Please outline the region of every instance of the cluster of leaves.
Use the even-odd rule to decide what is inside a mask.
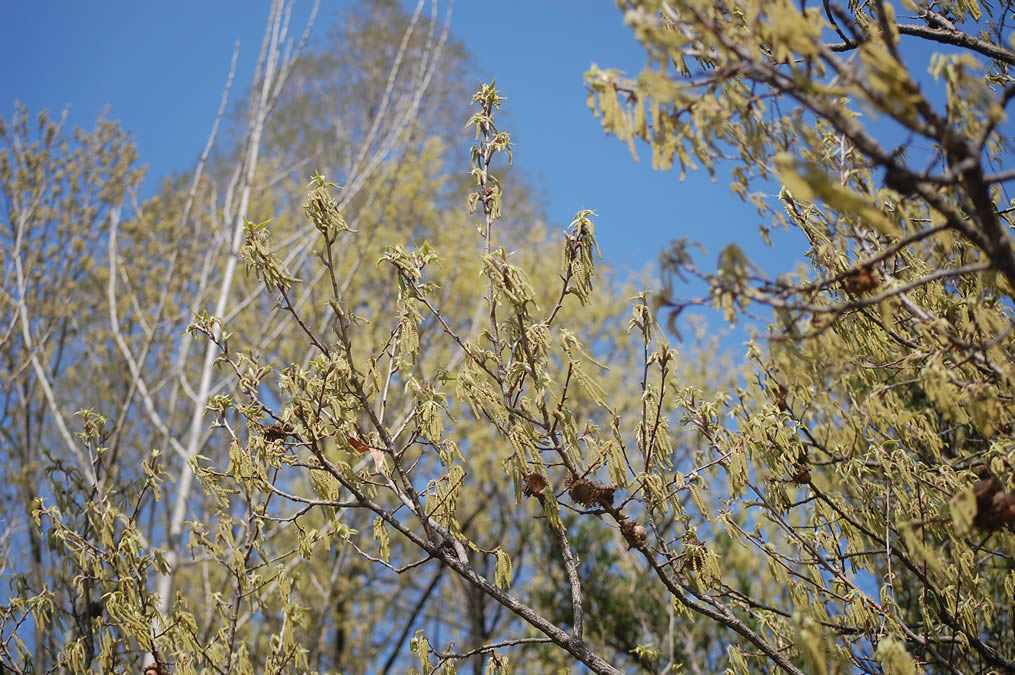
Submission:
[[[716,169],[723,160],[734,161],[732,192],[758,206],[764,240],[780,227],[803,234],[809,268],[771,280],[735,245],[721,252],[715,273],[699,269],[683,240],[662,256],[671,285],[665,301],[675,319],[685,307],[709,303],[733,320],[745,313],[770,325],[768,337],[756,339],[749,354],[755,373],[714,411],[685,396],[679,402],[711,447],[709,455],[726,467],[729,498],[699,514],[751,555],[734,563],[754,570],[750,588],[726,580],[733,570],[711,580],[709,597],[725,601],[806,672],[1006,672],[1015,668],[1013,498],[1015,483],[1013,296],[1015,277],[1012,199],[1005,188],[1013,143],[1005,109],[1015,94],[1015,54],[1006,41],[1010,8],[970,2],[899,3],[669,2],[629,0],[618,3],[650,57],[650,66],[636,78],[597,68],[587,74],[591,103],[607,130],[632,145],[640,138],[651,145],[655,166]],[[728,665],[735,672],[754,672],[772,662],[731,643]],[[680,300],[672,283],[690,273],[709,284],[708,298]]]
[[[469,211],[481,214],[482,251],[476,260],[486,286],[473,290],[475,312],[469,332],[461,330],[454,305],[441,298],[449,283],[436,247],[427,241],[416,247],[388,246],[378,263],[391,270],[397,291],[393,310],[354,315],[342,287],[335,249],[357,233],[334,225],[345,221],[330,206],[323,177],[313,179],[305,210],[324,240],[318,254],[327,279],[330,334],[320,334],[292,300],[295,280],[279,251],[273,251],[263,225],[247,224],[245,258],[317,352],[304,367],[296,363],[281,369],[278,403],[273,406],[263,393],[269,369],[256,367],[250,354],[235,355],[206,320],[191,327],[215,339],[242,385],[243,397],[220,400],[220,415],[236,409],[251,433],[245,440],[223,421],[233,438],[227,475],[249,494],[265,494],[293,504],[295,510],[257,512],[256,516],[300,533],[300,552],[309,559],[340,531],[365,558],[402,575],[433,561],[456,575],[475,591],[509,609],[518,619],[536,628],[536,635],[482,645],[491,630],[480,613],[480,645],[465,653],[433,648],[423,636],[412,642],[426,672],[439,667],[451,673],[456,661],[489,653],[488,665],[498,671],[510,663],[498,647],[550,641],[599,672],[615,671],[584,639],[584,583],[560,510],[607,516],[627,547],[648,550],[641,503],[651,487],[654,501],[666,503],[662,482],[646,473],[631,475],[632,464],[672,463],[667,422],[657,402],[676,368],[673,350],[650,351],[658,332],[642,296],[629,329],[642,335],[646,374],[658,370],[659,384],[645,382],[640,409],[632,399],[627,420],[609,403],[599,363],[576,333],[559,324],[591,301],[596,246],[591,211],[579,212],[565,234],[558,292],[533,283],[526,268],[495,243],[496,225],[503,214],[503,187],[491,168],[496,155],[510,155],[510,136],[495,127],[495,113],[503,99],[491,83],[472,98],[479,109],[468,122],[476,128],[472,175],[476,186],[466,200]],[[515,590],[516,567],[509,552],[520,531],[468,527],[478,513],[510,518],[509,527],[533,530],[510,513],[527,497],[534,498],[545,521],[544,537],[554,542],[563,564],[570,603],[570,633],[525,603],[526,587]],[[484,461],[493,461],[512,481],[515,490],[478,497],[489,477],[482,470]],[[455,355],[448,363],[425,361],[421,336],[450,345]],[[307,515],[320,506],[334,514],[322,529],[305,530]],[[619,658],[640,658],[630,638],[614,642],[626,648]],[[628,508],[615,504],[617,490],[629,486]],[[314,498],[294,489],[308,473]],[[377,553],[368,555],[360,536],[374,540]],[[462,260],[451,272],[460,277],[469,264]],[[488,427],[490,438],[477,436],[472,427]],[[626,447],[636,428],[639,450]],[[391,394],[397,386],[407,394],[401,402]],[[373,521],[369,528],[358,526],[364,516]],[[220,472],[204,472],[210,483]]]
[[[60,132],[9,124],[10,156],[35,173],[3,176],[10,217],[5,260],[4,412],[6,497],[3,576],[11,591],[0,607],[0,660],[5,668],[247,672],[407,670],[410,664],[539,669],[584,660],[604,672],[626,663],[649,663],[666,630],[659,607],[644,613],[619,584],[596,584],[620,556],[631,578],[645,575],[625,549],[648,541],[637,496],[625,510],[614,503],[630,480],[623,449],[640,425],[643,389],[624,385],[641,360],[622,324],[625,289],[594,283],[597,250],[591,212],[579,212],[560,243],[561,265],[546,265],[540,254],[551,240],[524,185],[494,164],[511,151],[510,136],[494,126],[500,97],[491,84],[478,93],[471,178],[451,171],[455,155],[443,128],[430,129],[420,108],[431,94],[444,106],[455,87],[434,69],[447,30],[416,15],[391,19],[393,3],[378,1],[339,38],[392,67],[388,83],[363,99],[333,156],[310,126],[305,138],[291,134],[295,108],[307,105],[315,64],[283,59],[284,6],[274,4],[257,84],[235,149],[206,153],[194,173],[167,181],[159,195],[141,204],[133,148],[113,124],[70,141]],[[667,379],[703,382],[708,358],[667,365]],[[318,173],[308,185],[295,177],[310,158],[335,169],[337,187]],[[639,627],[611,637],[627,617],[638,617]],[[74,237],[82,238],[82,254],[64,259]],[[637,300],[639,322],[651,326],[644,299]],[[555,613],[563,582],[568,618]],[[571,542],[581,526],[590,534],[579,548]],[[608,617],[587,616],[586,605],[611,611]],[[465,57],[447,64],[450,79]],[[64,154],[81,166],[69,174]],[[356,30],[376,13],[370,32]],[[61,150],[38,157],[46,143]]]

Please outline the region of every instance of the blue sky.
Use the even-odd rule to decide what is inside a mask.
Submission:
[[[660,250],[673,238],[688,236],[707,245],[709,267],[721,247],[735,239],[760,258],[774,255],[759,244],[756,213],[730,193],[723,172],[714,185],[704,173],[691,174],[682,184],[677,172],[653,172],[648,154],[637,164],[623,144],[606,136],[587,107],[582,75],[594,63],[636,72],[644,65],[644,55],[612,1],[459,0],[453,8],[452,31],[473,54],[477,80],[495,78],[508,97],[502,124],[515,139],[515,167],[527,173],[547,198],[551,224],[565,226],[581,207],[598,211],[597,230],[606,260],[622,274],[654,264]],[[16,98],[35,112],[45,107],[56,113],[69,105],[71,124],[90,128],[103,107],[136,137],[142,161],[150,166],[146,192],[152,192],[162,175],[194,165],[214,119],[236,39],[241,42],[236,84],[241,88],[250,82],[269,3],[232,1],[165,3],[131,2],[53,2],[4,3],[0,11],[0,57],[7,66],[0,73],[0,115],[9,118]],[[313,34],[322,36],[347,2],[324,2]],[[311,2],[300,2],[293,24],[300,31]]]

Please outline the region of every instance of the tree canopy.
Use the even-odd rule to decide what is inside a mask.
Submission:
[[[779,227],[803,234],[809,266],[769,279],[734,245],[722,251],[714,273],[696,265],[687,241],[677,241],[662,259],[670,282],[689,274],[709,284],[708,298],[679,298],[672,282],[663,301],[674,317],[688,307],[710,302],[728,316],[767,314],[768,330],[751,344],[752,373],[723,403],[725,419],[689,417],[713,448],[698,461],[746,454],[746,474],[727,472],[729,496],[688,527],[722,531],[758,561],[750,588],[718,580],[707,594],[764,626],[768,639],[793,648],[795,662],[808,672],[859,671],[1007,672],[1015,667],[1012,626],[1015,459],[1012,428],[1013,203],[1006,189],[1012,143],[1006,108],[1014,93],[1008,7],[970,3],[807,3],[622,2],[626,20],[649,53],[651,64],[637,77],[593,67],[587,76],[592,101],[607,130],[630,143],[648,141],[656,167],[731,166],[733,192],[757,205],[763,238]],[[733,670],[747,647],[731,644],[728,656]],[[779,591],[762,601],[756,584]]]
[[[618,1],[624,20],[649,56],[640,75],[592,66],[586,77],[591,112],[636,154],[647,143],[654,167],[730,174],[733,197],[755,204],[765,242],[803,242],[807,264],[771,278],[735,244],[721,250],[713,270],[681,232],[662,257],[662,287],[642,288],[601,268],[594,211],[580,210],[562,231],[544,224],[541,205],[510,165],[514,148],[498,117],[511,83],[484,83],[471,95],[461,86],[468,59],[441,15],[377,0],[357,9],[321,45],[308,44],[310,25],[290,39],[286,5],[273,2],[254,85],[231,114],[224,102],[199,164],[144,201],[131,140],[114,123],[71,133],[45,113],[32,125],[23,107],[0,126],[0,178],[7,215],[3,231],[3,534],[0,574],[10,591],[0,603],[0,665],[13,671],[278,672],[693,672],[886,673],[1015,671],[1015,489],[1012,201],[1005,190],[1012,139],[1005,109],[1015,94],[1008,5],[725,1]],[[694,313],[707,306],[752,330],[743,361],[730,362]],[[706,297],[681,297],[689,277],[707,285]]]

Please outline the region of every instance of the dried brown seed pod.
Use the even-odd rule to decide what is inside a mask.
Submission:
[[[627,542],[631,548],[639,548],[645,544],[647,540],[647,531],[643,526],[633,521],[626,521],[621,524],[621,532]]]
[[[875,289],[880,283],[880,278],[876,270],[870,265],[864,265],[854,269],[845,277],[844,282],[847,290],[854,295],[863,295],[868,293]]]
[[[568,493],[574,501],[588,508],[596,506],[612,506],[613,500],[617,486],[612,484],[608,485],[601,485],[583,478],[571,478],[568,482]]]
[[[984,467],[978,467],[976,473],[982,478],[973,485],[973,493],[976,500],[976,514],[973,521],[974,526],[987,531],[995,531],[1004,527],[1015,533],[1015,493],[1005,493],[1000,480]]]
[[[613,504],[615,493],[618,486],[614,484],[608,484],[610,485],[599,486],[597,498],[598,503],[603,506],[612,506]]]
[[[593,507],[596,503],[595,496],[595,487],[593,483],[585,479],[575,479],[569,481],[568,490],[570,497],[576,502],[586,507]]]
[[[779,409],[784,412],[789,412],[790,410],[787,401],[787,396],[789,392],[787,388],[781,384],[777,384],[772,391],[774,400],[774,401]]]
[[[988,466],[984,464],[980,464],[973,468],[973,471],[976,476],[981,479],[987,479],[991,478],[993,474]]]
[[[294,430],[292,426],[288,424],[278,423],[274,423],[264,429],[263,434],[266,441],[277,441],[282,440],[292,434]]]
[[[811,474],[808,467],[802,464],[796,467],[793,479],[796,483],[801,485],[810,484],[811,480]]]
[[[527,475],[525,479],[525,484],[522,491],[525,496],[542,496],[545,490],[549,486],[547,481],[539,472],[534,472]]]
[[[992,511],[1000,526],[1004,526],[1010,531],[1015,533],[1015,494],[1011,493],[1004,493],[995,495],[992,506]]]

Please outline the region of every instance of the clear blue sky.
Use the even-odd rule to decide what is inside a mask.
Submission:
[[[606,136],[587,107],[582,75],[592,63],[637,72],[644,64],[644,55],[612,0],[510,0],[459,0],[454,7],[452,30],[475,57],[476,80],[495,78],[508,97],[502,122],[515,138],[515,168],[527,172],[547,197],[551,224],[565,226],[579,208],[598,211],[597,231],[606,259],[621,273],[640,270],[656,261],[659,251],[673,238],[686,236],[706,244],[708,255],[701,264],[708,269],[723,245],[735,240],[767,269],[788,269],[796,252],[775,254],[759,242],[756,213],[730,193],[724,169],[714,185],[705,173],[693,173],[681,184],[678,172],[653,172],[647,151],[637,164],[622,143]],[[9,118],[16,98],[35,111],[45,108],[57,112],[69,104],[71,123],[89,128],[103,108],[135,136],[143,163],[149,165],[148,193],[166,173],[191,167],[201,151],[215,115],[236,39],[241,42],[237,86],[250,83],[269,3],[230,1],[161,3],[52,0],[48,2],[6,2],[0,9],[0,115]],[[322,36],[346,2],[324,2],[314,33]],[[300,32],[311,2],[301,2],[292,26]]]

